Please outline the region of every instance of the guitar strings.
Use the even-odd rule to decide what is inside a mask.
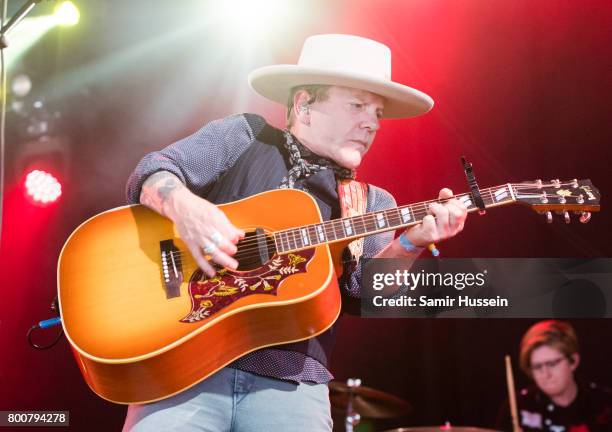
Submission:
[[[292,231],[290,230],[273,232],[271,235],[260,235],[252,236],[249,241],[239,243],[239,249],[234,258],[249,258],[260,255],[258,253],[252,254],[253,251],[259,251],[259,240],[262,239],[266,242],[266,245],[274,245],[276,250],[276,243],[273,237],[277,234]],[[366,231],[376,230],[377,226],[376,221],[370,216],[370,220],[364,219],[361,221]],[[399,215],[391,215],[386,218],[392,224],[401,224],[402,221]],[[177,252],[171,251],[172,257],[177,257],[186,253],[181,251]],[[342,228],[342,223],[338,220],[331,223],[337,226],[333,228]],[[422,214],[426,216],[427,212],[414,212],[415,216],[419,218]],[[307,229],[313,225],[307,225],[302,229]],[[295,235],[293,241],[295,244]]]
[[[258,253],[252,254],[254,250],[259,250],[259,240],[264,237],[267,245],[272,244],[277,245],[272,236],[293,231],[295,243],[295,228],[285,230],[273,232],[271,237],[268,234],[252,236],[249,241],[245,242],[233,258],[240,260],[241,259],[257,257]],[[451,199],[459,199],[468,196],[472,198],[471,193],[463,193],[450,198],[429,200],[412,205],[402,207],[409,207],[413,212],[414,216],[418,219],[428,214],[428,204],[435,202],[442,203],[449,201]],[[536,189],[538,190],[549,187],[553,187],[557,188],[568,185],[572,186],[576,183],[572,181],[571,182],[561,183],[557,186],[553,183],[548,184],[530,183],[509,184],[514,191]],[[351,218],[355,220],[360,217],[366,231],[377,226],[373,214],[377,214],[381,212],[376,212]],[[170,251],[171,255],[175,258],[177,263],[182,264],[182,258],[184,255],[186,260],[192,261],[196,269],[199,268],[190,253],[179,251],[178,252]],[[383,210],[388,221],[392,220],[392,223],[401,222],[401,218],[399,215],[398,208]],[[489,188],[480,189],[481,195],[488,193],[492,204],[494,200],[492,191],[495,189],[499,190],[507,185]],[[331,225],[335,232],[336,225],[342,226],[343,219],[328,221],[324,222],[327,226]],[[538,198],[543,196],[542,193],[533,193],[521,193],[522,196]],[[303,226],[302,229],[308,229],[321,223]],[[564,197],[579,198],[580,195],[575,195],[571,194]],[[386,214],[390,210],[396,210],[394,214]],[[300,248],[300,250],[310,249],[316,246]],[[257,243],[256,247],[247,247],[253,245],[253,243]],[[468,211],[474,211],[478,208],[473,208]],[[483,200],[487,197],[483,196]],[[556,196],[552,195],[551,198]]]
[[[449,198],[429,200],[407,206],[401,206],[397,208],[384,210],[354,217],[350,219],[357,220],[360,218],[362,223],[368,218],[373,219],[375,214],[385,213],[385,216],[389,217],[387,213],[395,211],[397,214],[398,209],[407,207],[416,212],[426,211],[428,207],[427,204],[435,202],[442,204],[447,202],[452,199],[460,199],[466,197],[472,198],[470,193],[463,193]],[[347,219],[336,219],[338,220],[324,222],[315,224],[311,224],[300,227],[303,229],[309,229],[316,226],[325,225],[334,229],[339,225],[342,225],[342,221]],[[531,186],[522,187],[523,183],[511,184],[515,190],[532,189]],[[493,189],[498,189],[501,187],[499,186],[491,188],[481,189],[481,193],[489,193],[492,199],[493,195],[491,193]],[[290,229],[274,232],[275,235],[286,234],[296,229],[297,228],[290,228]],[[252,236],[250,239],[251,242],[258,242],[260,238],[267,236],[265,235],[261,236]],[[560,183],[560,185],[573,185],[573,182],[568,182],[566,183]],[[575,195],[569,195],[571,197],[576,197]],[[393,212],[389,215],[393,217]],[[538,186],[535,182],[533,185]],[[553,186],[552,182],[549,186]],[[546,186],[544,183],[542,187]]]
[[[334,228],[342,227],[343,222],[342,221],[346,219],[337,219],[335,220],[318,223],[305,225],[300,228],[305,229],[314,228],[315,226],[326,225],[327,228]],[[254,243],[259,243],[259,240],[270,236],[267,233],[262,235],[249,236],[248,240],[243,241],[240,243],[242,246],[251,245]],[[454,198],[458,198],[469,194],[458,195],[450,198],[426,201],[429,202],[437,202],[442,204]],[[375,222],[365,220],[365,218],[374,218],[374,213],[370,213],[369,214],[353,217],[355,220],[360,217],[363,219],[362,223]],[[299,228],[288,228],[288,229],[273,232],[272,235],[277,235],[289,233]],[[412,205],[411,209],[419,212],[425,210],[426,206],[424,205],[419,206],[420,202],[416,204]],[[396,209],[387,209],[375,213],[388,212],[399,209],[400,207]],[[399,219],[399,217],[391,214],[386,216],[387,218],[391,217]]]
[[[186,263],[182,264],[180,270],[183,274],[187,273],[194,274],[192,273],[198,270],[201,270],[193,258],[186,259]],[[344,265],[345,264],[351,261],[352,260],[341,260],[340,263]],[[250,270],[246,270],[244,271],[248,271]]]
[[[393,217],[394,223],[398,221],[398,216],[393,213],[397,213],[398,209],[388,209],[379,212],[375,212],[364,215],[362,215],[352,218],[355,221],[361,219],[362,225],[370,224],[370,227],[365,229],[376,228],[376,222],[373,220],[376,214],[384,213],[388,220]],[[338,219],[333,221],[328,221],[321,223],[305,225],[299,229],[304,229],[309,230],[314,227],[324,225],[327,232],[327,228],[331,228],[334,232],[338,227],[342,228],[342,221],[345,219]],[[260,239],[268,236],[265,233],[264,235],[252,236],[241,245],[246,246],[253,243],[258,243]],[[412,213],[421,215],[421,212],[425,210],[426,205],[413,204],[415,205],[409,206],[414,212]],[[272,234],[279,236],[283,234],[286,235],[293,234],[297,228],[286,229],[288,230],[277,231]],[[443,203],[453,198],[434,200],[429,201]],[[468,192],[463,194],[454,196],[454,198],[461,198],[470,195]],[[483,188],[482,193],[491,192],[491,191]],[[578,198],[574,194],[567,197]],[[541,194],[535,194],[532,196],[536,197],[541,196]],[[372,228],[371,224],[375,224]]]
[[[286,234],[293,231],[293,242],[296,243],[295,238],[295,228],[276,232],[270,236],[266,234],[262,235],[251,236],[248,240],[238,244],[241,246],[238,253],[233,257],[237,259],[251,258],[260,255],[257,253],[253,255],[253,251],[259,251],[259,241],[264,238],[267,245],[273,244],[276,246],[273,236],[284,233]],[[373,215],[375,213],[370,213],[366,215],[361,215],[361,222],[367,232],[372,230],[376,231],[377,225]],[[427,213],[423,202],[412,206],[413,214],[418,218]],[[339,224],[342,229],[342,219],[331,221],[326,221],[326,228],[332,228],[334,232]],[[434,200],[429,200],[429,202],[438,202],[442,203],[454,198],[459,198],[470,195],[469,192],[449,198]],[[386,214],[388,222],[392,220],[392,225],[401,221],[399,215]],[[510,184],[515,189],[532,189],[531,186],[517,188],[526,184],[522,183],[520,184]],[[175,252],[171,251],[173,258],[180,258],[185,252],[179,251]],[[493,203],[493,197],[491,192],[493,188],[481,189],[481,192],[489,192]],[[320,224],[313,224],[302,227],[301,229],[308,229]],[[574,185],[574,182],[561,183],[561,185]],[[534,193],[530,196],[539,197],[543,195]],[[535,186],[539,188],[539,184],[534,183]],[[577,197],[574,194],[567,197]],[[358,216],[352,219],[357,220]],[[287,242],[289,246],[289,238]],[[419,204],[421,208],[418,208]]]

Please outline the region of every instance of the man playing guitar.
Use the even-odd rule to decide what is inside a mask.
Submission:
[[[307,192],[317,201],[323,220],[349,215],[352,207],[369,212],[395,207],[395,199],[383,189],[353,181],[355,172],[371,146],[383,118],[408,118],[427,113],[433,106],[432,98],[419,91],[390,80],[391,54],[389,48],[373,40],[347,35],[318,35],[306,39],[298,64],[269,66],[253,71],[248,78],[252,88],[264,97],[288,106],[287,129],[282,131],[271,126],[260,116],[252,114],[236,115],[209,123],[192,135],[142,159],[128,181],[127,192],[130,204],[141,203],[173,221],[180,236],[201,269],[210,277],[215,277],[217,265],[233,270],[239,265],[235,257],[238,243],[246,233],[232,224],[218,205],[277,188],[296,188]],[[327,331],[305,341],[265,348],[251,352],[181,393],[153,403],[130,405],[124,431],[178,430],[247,431],[291,430],[296,431],[332,431],[327,384],[332,377],[326,366],[335,335],[333,326]],[[433,202],[428,209],[429,215],[394,239],[392,230],[368,237],[353,249],[353,266],[346,266],[340,284],[343,296],[358,297],[361,268],[356,263],[359,257],[404,258],[409,266],[427,245],[452,237],[462,230],[467,214],[465,205],[454,198],[450,189],[441,189],[439,199],[447,199],[443,204]],[[338,199],[344,186],[352,199]],[[361,189],[363,199],[355,198]]]

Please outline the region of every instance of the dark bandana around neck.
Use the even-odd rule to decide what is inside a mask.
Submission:
[[[356,176],[354,171],[340,166],[336,163],[313,153],[303,145],[288,131],[284,129],[285,142],[284,144],[289,153],[289,161],[291,165],[287,175],[282,181],[279,188],[293,188],[296,181],[301,178],[311,175],[326,169],[332,169],[337,179],[352,179]]]

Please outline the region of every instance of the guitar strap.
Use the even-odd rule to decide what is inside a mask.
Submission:
[[[340,204],[341,218],[356,216],[365,214],[367,205],[368,184],[357,181],[353,179],[338,179],[338,195]],[[352,261],[356,266],[363,253],[364,238],[362,237],[349,243],[348,248],[352,256]]]

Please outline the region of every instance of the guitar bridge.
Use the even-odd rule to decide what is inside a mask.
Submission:
[[[162,276],[167,299],[181,296],[180,295],[180,286],[183,280],[183,276],[181,262],[180,251],[174,244],[172,240],[161,240],[160,244],[161,264]]]

